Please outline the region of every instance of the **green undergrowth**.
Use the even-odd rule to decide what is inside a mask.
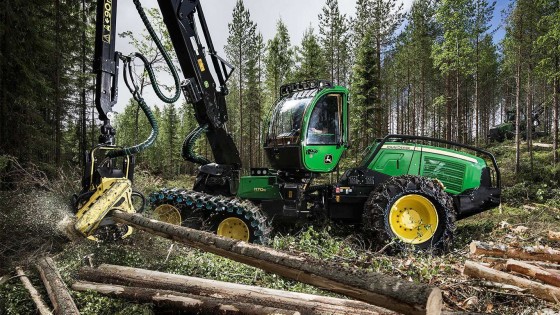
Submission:
[[[515,156],[512,149],[512,141],[488,149],[496,154],[502,172],[504,201],[501,207],[457,222],[454,245],[450,252],[443,255],[436,255],[407,251],[391,255],[386,251],[376,252],[374,240],[366,239],[356,226],[347,226],[324,220],[277,228],[269,246],[350,268],[356,268],[395,276],[406,281],[428,283],[440,287],[443,291],[446,309],[471,313],[510,314],[533,314],[545,308],[560,313],[560,306],[546,303],[526,295],[485,288],[477,281],[461,275],[465,260],[470,259],[468,247],[472,240],[522,246],[543,245],[559,248],[560,244],[548,241],[545,236],[549,229],[557,230],[560,225],[560,191],[556,176],[558,170],[550,165],[551,153],[549,149],[537,149],[534,153],[533,172],[527,162],[527,153],[523,154],[522,172],[516,176],[513,168]],[[30,297],[12,271],[14,266],[21,265],[29,273],[31,280],[46,298],[45,292],[32,263],[40,254],[53,256],[65,281],[69,285],[78,279],[78,269],[87,265],[114,264],[217,280],[314,294],[333,295],[329,292],[275,275],[142,232],[137,232],[127,239],[114,243],[96,243],[85,240],[70,242],[61,239],[58,231],[48,228],[55,221],[67,215],[70,211],[66,201],[73,191],[55,192],[19,191],[15,194],[2,192],[3,206],[10,205],[9,209],[0,212],[2,233],[0,253],[4,253],[7,246],[12,256],[0,262],[0,314],[33,314],[35,309]],[[93,292],[71,292],[82,314],[157,314],[161,311],[151,304],[137,304],[126,300],[109,298]],[[140,171],[136,174],[135,189],[147,194],[163,187],[191,187],[193,177],[182,176],[169,182]],[[24,225],[19,218],[34,218]],[[17,243],[16,238],[26,241]],[[60,187],[72,187],[66,184]],[[15,239],[8,239],[11,234]]]

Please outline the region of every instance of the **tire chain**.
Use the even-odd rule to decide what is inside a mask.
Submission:
[[[168,203],[178,207],[181,212],[185,211],[193,214],[200,211],[206,219],[225,212],[241,214],[250,222],[250,229],[254,230],[256,238],[255,243],[266,244],[269,240],[269,235],[272,229],[265,215],[260,208],[247,201],[243,201],[237,198],[206,194],[206,193],[176,188],[165,188],[151,193],[148,199],[153,208],[164,203]]]
[[[393,197],[406,191],[412,193],[417,193],[424,196],[429,196],[436,199],[440,202],[444,201],[443,205],[445,209],[446,223],[444,234],[436,243],[431,245],[436,249],[447,251],[451,246],[455,229],[456,212],[455,212],[452,198],[444,192],[444,188],[440,181],[411,175],[403,175],[405,176],[394,177],[390,179],[379,188],[374,191],[381,191],[381,193],[370,195],[365,204],[363,221],[365,230],[375,235],[380,241],[387,242],[391,241],[386,231],[384,213],[384,209],[389,203]],[[392,189],[391,193],[388,192]]]

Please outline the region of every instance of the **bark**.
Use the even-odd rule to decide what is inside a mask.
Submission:
[[[521,157],[520,146],[521,137],[520,132],[520,124],[521,112],[520,108],[521,104],[521,61],[518,59],[516,69],[516,74],[515,78],[516,82],[516,91],[515,102],[516,110],[515,133],[516,152],[515,163],[515,174],[519,174],[520,170],[520,155]],[[519,55],[521,49],[519,47]]]
[[[558,77],[555,77],[553,87],[554,92],[553,101],[553,149],[554,153],[553,154],[554,164],[557,164],[559,160],[558,153],[558,132],[559,106],[560,83],[560,79]],[[558,57],[556,57],[556,68],[558,71]]]
[[[470,253],[474,255],[482,255],[509,258],[514,258],[526,260],[546,261],[555,262],[560,262],[560,251],[558,250],[547,247],[538,247],[538,246],[519,248],[509,247],[505,245],[493,245],[476,241],[473,241],[470,245]]]
[[[66,315],[73,314],[80,314],[66,286],[61,277],[53,260],[49,256],[38,260],[36,267],[47,290],[50,299],[53,305],[55,314],[62,314]]]
[[[554,273],[556,272],[546,270],[540,267],[534,266],[528,263],[515,260],[511,259],[506,262],[506,268],[508,271],[512,271],[529,276],[536,279],[540,280],[545,283],[558,287],[560,287],[560,274]]]
[[[374,307],[369,304],[362,302],[293,292],[269,289],[253,286],[237,284],[180,275],[171,274],[135,268],[103,264],[98,269],[88,268],[82,268],[79,273],[80,279],[90,281],[164,290],[170,290],[187,294],[192,294],[205,297],[219,297],[228,300],[245,303],[263,305],[290,310],[298,310],[308,314],[354,314],[358,315],[365,314],[395,314],[384,309]]]
[[[548,239],[554,241],[560,241],[560,232],[548,231]]]
[[[282,309],[244,303],[240,303],[234,300],[216,298],[204,297],[165,290],[105,284],[79,281],[73,284],[72,288],[77,291],[85,291],[92,290],[112,297],[129,299],[135,301],[147,303],[153,303],[158,306],[162,306],[172,308],[175,310],[182,310],[191,312],[195,314],[206,314],[210,315],[217,314],[239,314],[256,315],[267,314],[292,315],[301,314],[297,311],[290,311]]]
[[[167,238],[178,241],[199,249],[243,263],[292,279],[338,293],[395,311],[407,314],[440,314],[442,305],[442,293],[438,288],[422,284],[417,284],[381,274],[342,267],[338,264],[322,261],[313,258],[299,256],[265,247],[230,239],[223,238],[210,233],[148,219],[138,214],[131,214],[115,210],[110,213],[115,221]]]
[[[538,261],[531,261],[530,264],[533,265],[543,268],[556,273],[560,273],[560,265],[558,264],[549,263]],[[480,257],[480,261],[492,264],[492,267],[496,269],[496,265],[502,265],[504,270],[505,269],[505,265],[507,261],[507,259],[491,257]]]
[[[544,285],[534,281],[519,277],[487,267],[483,266],[472,261],[466,261],[465,263],[464,274],[472,277],[516,286],[522,288],[527,289],[527,292],[539,298],[555,303],[559,303],[560,299],[560,288],[555,287],[548,285]]]
[[[40,315],[52,315],[52,313],[37,290],[32,284],[26,275],[21,267],[16,267],[16,272],[24,286],[29,292],[32,299],[35,304]]]

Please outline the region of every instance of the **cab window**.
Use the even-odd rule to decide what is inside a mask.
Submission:
[[[310,118],[307,131],[307,144],[336,144],[340,143],[341,131],[340,132],[341,125],[342,95],[338,94],[329,94],[320,98],[313,109]]]

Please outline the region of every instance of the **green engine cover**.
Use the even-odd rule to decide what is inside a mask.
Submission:
[[[371,157],[376,146],[371,147],[370,156],[365,158],[363,165],[368,168],[391,176],[410,175],[418,175],[430,178],[435,178],[442,182],[447,192],[453,194],[458,194],[468,189],[473,189],[480,186],[482,171],[486,166],[485,160],[476,156],[462,152],[438,147],[410,143],[396,142],[386,142],[375,157]]]
[[[237,196],[243,199],[259,200],[270,199],[281,199],[281,197],[278,185],[277,186],[276,176],[242,176],[240,180]]]

